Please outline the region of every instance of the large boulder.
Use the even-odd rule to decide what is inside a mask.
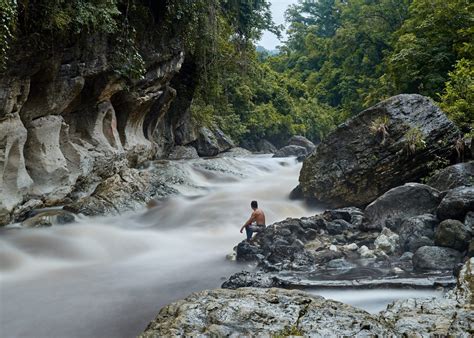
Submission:
[[[204,157],[215,156],[219,153],[231,149],[234,145],[233,141],[219,129],[213,131],[203,126],[199,131],[199,135],[196,141],[193,143],[199,155]]]
[[[288,145],[292,145],[299,146],[306,148],[308,154],[313,152],[316,147],[314,143],[307,139],[306,137],[298,135],[296,135],[291,137],[288,143]]]
[[[466,163],[461,163],[447,167],[437,173],[428,180],[427,184],[437,189],[437,190],[444,191],[463,186],[472,186],[474,183],[474,161]]]
[[[437,215],[440,220],[451,219],[456,219],[462,221],[464,221],[466,214],[470,211],[474,211],[474,187],[459,187],[449,191],[443,199],[437,209]]]
[[[460,271],[456,288],[446,293],[441,297],[397,300],[388,306],[380,315],[395,331],[399,337],[468,337],[472,336],[472,332],[474,320],[474,311],[472,311],[474,277],[472,273],[474,266],[474,259],[470,259]]]
[[[257,142],[256,147],[257,152],[273,154],[277,152],[278,150],[270,141],[263,139],[262,139]]]
[[[276,289],[241,288],[236,290],[222,289],[203,291],[191,295],[185,299],[173,303],[162,308],[157,316],[148,326],[145,331],[140,337],[163,337],[190,336],[240,337],[261,336],[265,337],[278,336],[316,336],[320,337],[335,336],[389,336],[394,335],[389,326],[385,325],[383,321],[379,322],[376,316],[371,315],[363,310],[342,303],[316,296],[300,291]]]
[[[447,219],[440,223],[436,229],[435,236],[435,244],[439,246],[447,247],[462,251],[466,250],[469,246],[471,237],[470,229],[460,221]]]
[[[304,162],[299,179],[304,195],[308,199],[315,199],[329,204],[334,207],[351,206],[365,206],[389,189],[411,181],[417,181],[429,173],[432,161],[451,158],[459,131],[456,127],[434,103],[431,99],[415,94],[402,94],[384,101],[362,112],[337,128],[334,132],[330,134]]]
[[[200,157],[199,156],[195,148],[190,146],[178,146],[174,147],[168,158],[172,160],[188,159],[192,159]]]
[[[289,145],[280,149],[275,153],[273,157],[279,158],[284,157],[297,156],[295,157],[305,156],[308,154],[307,150],[305,147],[294,145]]]
[[[402,251],[415,252],[419,248],[423,246],[434,246],[434,230],[439,221],[438,220],[435,215],[429,214],[425,214],[423,215],[415,216],[407,219],[402,222],[400,228],[398,229],[399,237],[399,244]]]
[[[362,226],[364,230],[377,229],[381,229],[385,226],[397,232],[400,225],[403,220],[411,217],[429,213],[433,213],[436,209],[440,201],[440,195],[437,190],[426,185],[415,183],[409,183],[392,189],[388,191],[366,207],[364,215],[365,215],[364,221]]]
[[[418,249],[415,253],[413,257],[413,265],[416,270],[452,270],[455,266],[455,265],[461,261],[462,256],[460,252],[456,250],[450,248],[434,246],[423,246]]]

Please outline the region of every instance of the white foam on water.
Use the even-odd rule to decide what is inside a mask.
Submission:
[[[176,184],[182,195],[168,198],[155,209],[111,217],[80,218],[76,224],[36,229],[8,229],[0,233],[0,336],[18,337],[130,337],[137,335],[157,313],[160,307],[174,300],[185,297],[191,292],[220,286],[224,278],[246,267],[225,260],[225,256],[245,236],[238,231],[250,214],[250,201],[256,199],[266,214],[268,224],[287,218],[313,215],[318,211],[309,208],[299,201],[289,201],[288,194],[296,185],[301,164],[292,159],[273,159],[262,155],[249,158],[227,158],[173,162],[172,164],[185,173],[187,185]]]

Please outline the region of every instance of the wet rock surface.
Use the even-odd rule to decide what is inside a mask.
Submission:
[[[296,157],[305,156],[309,153],[305,147],[296,145],[289,145],[280,149],[276,152],[275,153],[273,157],[287,157],[294,156]]]
[[[199,131],[198,138],[194,144],[194,146],[200,156],[206,157],[215,156],[220,153],[228,150],[234,147],[234,142],[219,129],[213,130],[203,127]]]
[[[267,289],[256,288],[220,289],[199,292],[162,308],[156,318],[150,323],[141,337],[182,336],[276,336],[280,335],[327,336],[456,336],[466,337],[473,333],[474,314],[472,310],[474,287],[474,259],[470,259],[461,269],[455,288],[439,298],[408,299],[396,301],[389,305],[386,310],[377,315],[371,315],[357,308],[300,291],[273,288]],[[256,277],[260,281],[265,279],[252,273],[241,273],[246,277]]]
[[[435,237],[435,244],[439,246],[448,247],[462,252],[468,248],[471,240],[471,229],[461,222],[456,220],[451,220],[447,219],[449,220],[445,220],[439,224],[436,230]]]
[[[394,331],[403,336],[450,336],[467,337],[472,335],[474,331],[474,311],[472,311],[474,290],[474,260],[472,259],[464,265],[459,275],[455,290],[449,291],[443,298],[415,299],[399,300],[389,305],[386,310],[381,313],[380,317],[393,326]]]
[[[415,253],[413,257],[413,265],[416,270],[452,270],[456,264],[461,262],[462,256],[461,252],[450,248],[445,247],[433,246],[423,246],[418,249]]]
[[[461,163],[444,168],[434,175],[427,180],[427,185],[432,186],[432,187],[441,191],[444,191],[463,186],[470,186],[474,185],[474,161],[465,163]]]
[[[440,220],[451,219],[456,219],[462,221],[464,221],[466,214],[471,211],[474,211],[474,187],[459,187],[448,191],[442,200],[436,211],[437,215]]]
[[[299,135],[294,135],[296,136],[291,137],[289,141],[288,140],[288,145],[292,145],[304,147],[307,151],[308,154],[312,153],[316,147],[316,145],[312,142],[303,136]]]
[[[362,112],[340,126],[323,141],[318,146],[314,153],[305,159],[299,180],[305,197],[327,203],[334,207],[349,206],[362,206],[366,205],[388,190],[404,183],[417,181],[430,172],[429,163],[440,158],[449,160],[454,154],[454,145],[459,131],[438,107],[429,99],[420,95],[404,94],[388,99]],[[416,149],[414,153],[406,150],[410,148],[405,136],[407,132],[416,127],[422,134],[427,146],[423,149]],[[371,125],[384,123],[389,136],[382,140],[370,130]]]
[[[363,228],[367,230],[374,229],[382,229],[382,227],[387,227],[396,231],[404,219],[415,216],[432,213],[435,211],[440,202],[440,196],[438,191],[426,185],[415,183],[408,183],[402,186],[393,188],[385,193],[365,208],[364,216]]]
[[[168,158],[172,160],[191,159],[198,158],[199,156],[195,148],[190,146],[176,146],[172,151],[168,157]]]
[[[465,223],[454,220],[440,221],[437,216],[442,195],[448,196],[459,187],[442,194],[427,185],[411,183],[392,189],[363,210],[353,207],[327,210],[315,216],[298,219],[290,218],[267,227],[250,241],[243,241],[235,247],[237,261],[255,262],[257,269],[255,273],[266,275],[266,282],[257,284],[274,286],[278,283],[291,280],[292,285],[302,285],[295,280],[310,280],[314,285],[324,281],[332,285],[359,285],[360,281],[366,279],[373,285],[383,285],[390,280],[394,282],[404,280],[403,285],[419,285],[423,279],[437,276],[441,278],[452,276],[452,271],[468,254],[472,239],[472,216],[469,212],[465,217]],[[237,287],[240,277],[232,281],[233,287]],[[464,197],[463,202],[469,204],[469,197]],[[431,282],[431,287],[438,282]]]
[[[243,288],[235,290],[220,289],[199,292],[191,295],[187,298],[164,307],[140,337],[189,336],[254,336],[289,335],[291,331],[298,335],[313,336],[351,336],[390,335],[392,331],[373,316],[364,311],[345,304],[315,296],[299,291],[276,289]]]

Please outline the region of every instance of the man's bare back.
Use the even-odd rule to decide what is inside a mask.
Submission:
[[[254,210],[251,216],[251,220],[252,218],[256,223],[258,225],[266,225],[265,220],[265,215],[263,211],[261,209],[257,208],[258,209]]]
[[[258,205],[256,201],[252,201],[251,206],[251,207],[253,211],[250,217],[241,228],[240,230],[241,234],[245,228],[247,236],[247,240],[250,240],[252,236],[253,232],[257,232],[261,231],[266,228],[265,227],[266,223],[265,219],[265,215],[263,211],[262,210],[258,208]],[[252,227],[252,225],[255,221],[256,225]]]

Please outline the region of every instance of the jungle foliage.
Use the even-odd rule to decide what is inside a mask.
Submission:
[[[110,64],[116,73],[129,79],[138,80],[145,74],[146,62],[140,50],[151,40],[159,40],[184,49],[187,57],[195,62],[197,69],[196,88],[191,109],[197,123],[221,128],[241,144],[252,146],[263,137],[281,146],[292,134],[302,134],[315,141],[323,138],[338,124],[359,111],[387,97],[401,93],[419,93],[434,98],[466,134],[473,129],[474,84],[474,3],[470,0],[303,0],[287,9],[288,40],[280,46],[280,53],[272,55],[256,51],[255,45],[265,29],[278,34],[280,29],[272,22],[268,0],[0,0],[0,69],[5,69],[12,49],[18,41],[28,46],[32,53],[50,52],[82,37],[104,35],[115,48]]]

